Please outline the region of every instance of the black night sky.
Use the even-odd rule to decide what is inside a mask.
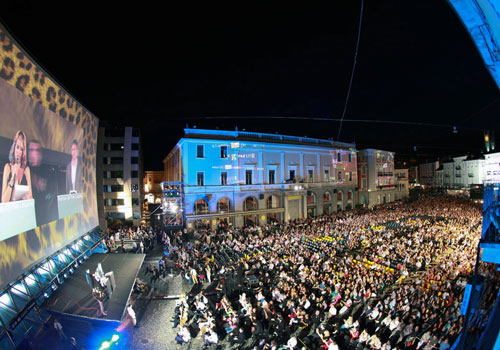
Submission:
[[[194,3],[184,8],[160,8],[150,3],[110,8],[86,5],[52,5],[39,1],[11,1],[0,12],[1,21],[29,54],[78,100],[100,119],[117,124],[142,127],[145,170],[162,170],[162,160],[182,135],[185,125],[233,130],[236,125],[241,130],[337,139],[339,121],[318,119],[340,119],[343,112],[352,69],[359,23],[361,1],[353,0],[325,8],[285,7],[275,9],[238,3],[233,7],[203,8]],[[418,155],[420,161],[428,157],[479,152],[482,147],[482,129],[496,129],[499,135],[500,96],[496,86],[462,23],[445,0],[411,1],[365,1],[357,64],[340,141],[356,141],[358,149],[369,147],[395,151],[405,157]],[[452,126],[457,126],[458,134],[452,133]]]

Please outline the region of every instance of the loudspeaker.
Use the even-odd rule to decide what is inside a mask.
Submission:
[[[264,199],[264,194],[260,193],[262,194],[259,194],[259,198],[260,200]]]

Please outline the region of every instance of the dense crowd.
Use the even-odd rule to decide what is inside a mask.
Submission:
[[[465,285],[473,270],[481,227],[481,209],[469,201],[449,198],[428,198],[414,203],[384,205],[372,210],[358,210],[268,226],[195,232],[191,243],[167,236],[164,242],[167,256],[195,286],[195,294],[179,300],[175,311],[174,326],[179,329],[176,339],[178,343],[188,342],[194,337],[202,337],[206,345],[226,342],[239,348],[258,349],[298,348],[321,349],[353,348],[360,349],[448,349],[462,329],[464,320],[460,310]],[[484,266],[489,278],[499,279],[496,270]]]
[[[400,349],[449,349],[463,327],[464,319],[460,312],[465,285],[474,271],[476,252],[481,232],[481,207],[461,198],[430,197],[411,203],[394,203],[381,205],[372,210],[362,209],[288,222],[239,229],[224,227],[217,230],[198,230],[189,236],[185,230],[170,234],[147,226],[110,231],[105,242],[109,249],[124,249],[124,240],[134,241],[131,252],[146,253],[158,243],[164,246],[164,256],[157,265],[151,264],[146,268],[152,285],[169,271],[177,271],[194,286],[191,293],[177,301],[172,325],[179,330],[175,339],[180,345],[197,337],[203,339],[205,345],[225,343],[240,349]],[[470,331],[480,333],[498,291],[498,272],[491,264],[482,263],[480,273],[490,282],[482,306],[474,316]],[[147,283],[137,283],[138,292],[147,287]]]

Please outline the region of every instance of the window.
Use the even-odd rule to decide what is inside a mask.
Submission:
[[[103,188],[103,192],[108,192],[108,185],[104,185]]]
[[[108,171],[103,171],[103,178],[109,178],[110,177]]]
[[[314,171],[311,169],[309,169],[308,172],[308,178],[309,182],[314,182]]]
[[[275,184],[275,170],[269,170],[269,184]]]
[[[222,199],[218,201],[217,206],[217,211],[220,212],[229,212],[230,210],[230,203],[229,199],[226,198],[222,198]]]
[[[198,172],[197,175],[197,185],[200,186],[204,186],[204,173],[202,172]]]
[[[362,180],[362,188],[365,189],[367,188],[367,180],[368,179],[364,178]]]
[[[132,198],[132,205],[139,205],[139,198]]]
[[[115,143],[111,143],[113,144],[109,144],[109,150],[114,151],[118,150],[122,150],[124,149],[124,145],[123,144]]]
[[[352,153],[349,153],[348,156],[348,161],[351,162],[352,162]]]
[[[138,190],[138,184],[132,184],[131,187],[131,192],[137,192]]]
[[[226,184],[227,186],[227,172],[222,172],[221,175],[221,185],[225,186]]]
[[[138,171],[136,170],[132,170],[131,173],[131,178],[138,178]]]
[[[140,135],[140,129],[136,128],[133,128],[132,131],[132,136],[135,137],[139,137]]]
[[[258,204],[257,200],[253,197],[247,197],[244,202],[243,205],[244,212],[245,211],[249,211],[258,210]]]
[[[203,199],[199,199],[195,202],[194,207],[194,213],[195,215],[204,214],[208,214],[209,212],[208,202],[207,204]]]
[[[348,174],[348,181],[353,181],[353,174],[351,170]]]
[[[289,173],[290,174],[289,179],[293,181],[295,181],[295,170],[290,170]]]
[[[109,172],[110,174],[110,178],[123,178],[123,171],[111,171]]]
[[[252,184],[252,170],[246,170],[246,177],[245,175],[246,184],[248,185]]]
[[[325,169],[324,172],[324,176],[323,180],[325,181],[329,181],[330,180],[329,173],[329,169]]]
[[[123,185],[111,185],[110,188],[110,192],[123,192],[123,188],[124,189]]]
[[[108,163],[109,164],[123,164],[123,157],[110,157]]]
[[[363,175],[366,175],[366,167],[364,164],[361,168],[361,171]]]
[[[124,199],[105,199],[105,206],[120,206],[124,205]]]
[[[137,143],[132,143],[131,148],[131,150],[139,150],[139,144]]]
[[[342,181],[342,172],[339,171],[338,174],[338,181]]]
[[[220,157],[224,159],[227,158],[227,146],[221,146],[221,153]]]
[[[342,161],[342,156],[340,150],[337,154],[337,161],[340,162]]]
[[[138,164],[138,157],[131,157],[131,164]]]
[[[204,145],[197,145],[197,158],[204,158]]]

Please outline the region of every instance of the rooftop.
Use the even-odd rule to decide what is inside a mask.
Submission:
[[[236,130],[234,131],[218,130],[202,129],[186,128],[184,131],[184,138],[210,139],[223,140],[228,140],[251,141],[273,143],[306,145],[330,148],[351,149],[355,149],[355,143],[349,143],[333,141],[333,139],[326,140],[322,139],[303,137],[275,134],[241,131]]]

